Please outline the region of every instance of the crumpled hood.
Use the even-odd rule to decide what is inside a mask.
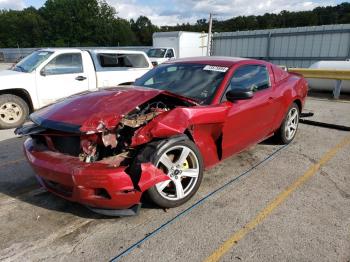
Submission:
[[[115,128],[123,116],[142,104],[162,93],[166,91],[137,87],[117,87],[115,88],[104,89],[93,92],[86,92],[82,94],[72,96],[61,101],[46,107],[32,114],[31,117],[32,121],[44,127],[69,132],[81,132],[96,131],[102,128],[111,129]]]

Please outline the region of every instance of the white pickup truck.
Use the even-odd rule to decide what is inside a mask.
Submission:
[[[29,113],[35,110],[52,103],[59,99],[78,93],[89,90],[120,85],[130,84],[148,71],[153,67],[149,59],[145,53],[140,51],[120,50],[109,50],[105,49],[95,50],[85,50],[66,48],[60,48],[58,49],[42,49],[34,52],[12,67],[11,69],[0,71],[0,128],[9,128],[21,125],[26,119]]]

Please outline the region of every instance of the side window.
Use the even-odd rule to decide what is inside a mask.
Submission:
[[[122,54],[104,53],[100,53],[102,54],[98,54],[98,56],[99,62],[102,68],[115,67],[127,67],[142,68],[149,67],[149,65],[144,55],[140,54]]]
[[[269,74],[266,66],[260,65],[245,65],[247,66],[242,66],[236,69],[230,82],[229,90],[235,89],[236,90],[251,90],[254,92],[266,89],[270,87],[270,83]]]
[[[168,49],[167,53],[166,54],[166,58],[173,58],[174,57],[174,53],[172,49]]]
[[[47,75],[71,74],[78,73],[82,73],[83,71],[82,57],[80,53],[72,53],[70,54],[65,54],[59,55],[56,57],[46,65],[43,71]]]

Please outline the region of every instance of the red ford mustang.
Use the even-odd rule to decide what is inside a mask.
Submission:
[[[178,206],[189,200],[199,188],[203,175],[203,170],[240,151],[273,135],[283,143],[290,143],[296,135],[299,117],[307,94],[307,82],[300,76],[289,73],[270,63],[256,60],[221,57],[206,57],[170,61],[155,68],[136,81],[135,86],[111,88],[75,95],[32,114],[31,119],[35,124],[16,129],[17,134],[30,135],[24,145],[25,153],[41,185],[53,193],[68,200],[78,202],[97,212],[108,215],[132,215],[139,211],[141,195],[146,192],[150,199],[161,207],[166,208]]]

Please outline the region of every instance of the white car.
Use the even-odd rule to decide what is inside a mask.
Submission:
[[[68,48],[59,48],[57,49],[42,49],[34,52],[12,67],[11,69],[0,71],[0,128],[9,128],[21,125],[26,119],[29,113],[54,102],[57,100],[80,92],[119,85],[124,85],[132,83],[152,68],[151,62],[145,53],[140,51],[120,50],[109,50],[105,49],[95,50],[84,50]]]

